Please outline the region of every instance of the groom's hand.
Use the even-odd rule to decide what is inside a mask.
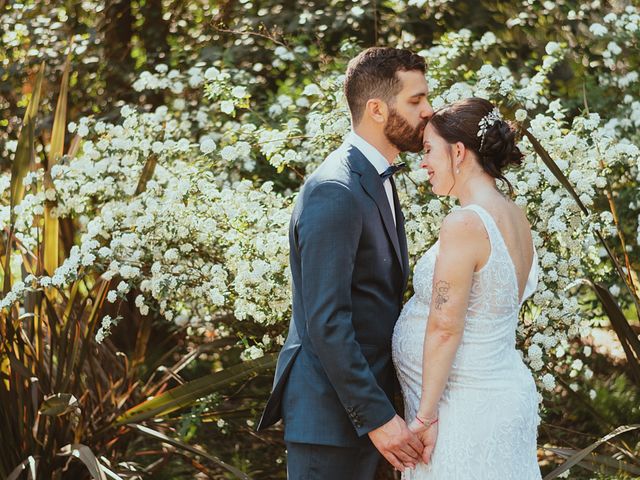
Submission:
[[[402,418],[396,414],[390,421],[378,428],[368,433],[371,440],[374,445],[387,460],[399,471],[404,472],[405,468],[413,468],[420,460],[423,449],[423,445],[414,432],[411,432]]]

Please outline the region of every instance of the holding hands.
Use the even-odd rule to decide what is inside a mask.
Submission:
[[[417,463],[419,463],[423,454],[423,445],[415,432],[408,428],[404,420],[396,414],[390,421],[378,428],[368,433],[369,437],[374,445],[383,456],[399,471],[404,472],[405,468],[414,468]]]
[[[436,415],[425,417],[417,416],[409,425],[409,430],[416,434],[423,445],[422,459],[426,465],[431,459],[431,457],[437,440],[438,432],[438,418]]]

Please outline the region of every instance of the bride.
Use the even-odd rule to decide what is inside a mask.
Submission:
[[[515,143],[515,132],[489,101],[478,98],[470,98],[445,107],[434,114],[424,132],[424,159],[421,166],[427,170],[434,193],[456,197],[462,207],[451,212],[442,223],[439,239],[417,262],[414,272],[414,295],[403,308],[393,334],[392,351],[405,402],[405,417],[425,445],[422,462],[404,473],[402,479],[471,480],[532,480],[541,478],[536,453],[538,395],[533,378],[516,348],[516,331],[519,310],[524,300],[534,292],[537,284],[537,258],[528,221],[520,208],[500,193],[496,186],[496,178],[505,181],[511,190],[502,170],[512,164],[521,165],[522,155]]]

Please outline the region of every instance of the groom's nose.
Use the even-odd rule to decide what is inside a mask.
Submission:
[[[430,119],[432,116],[434,112],[429,102],[426,102],[426,105],[421,114],[422,116],[422,118]]]

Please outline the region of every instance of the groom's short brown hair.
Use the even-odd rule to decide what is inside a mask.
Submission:
[[[401,90],[401,83],[396,73],[400,71],[407,71],[416,70],[426,73],[426,65],[423,58],[409,50],[386,47],[372,47],[363,51],[351,60],[348,65],[344,85],[344,90],[354,126],[360,122],[368,100],[374,98],[378,98],[388,102]]]

